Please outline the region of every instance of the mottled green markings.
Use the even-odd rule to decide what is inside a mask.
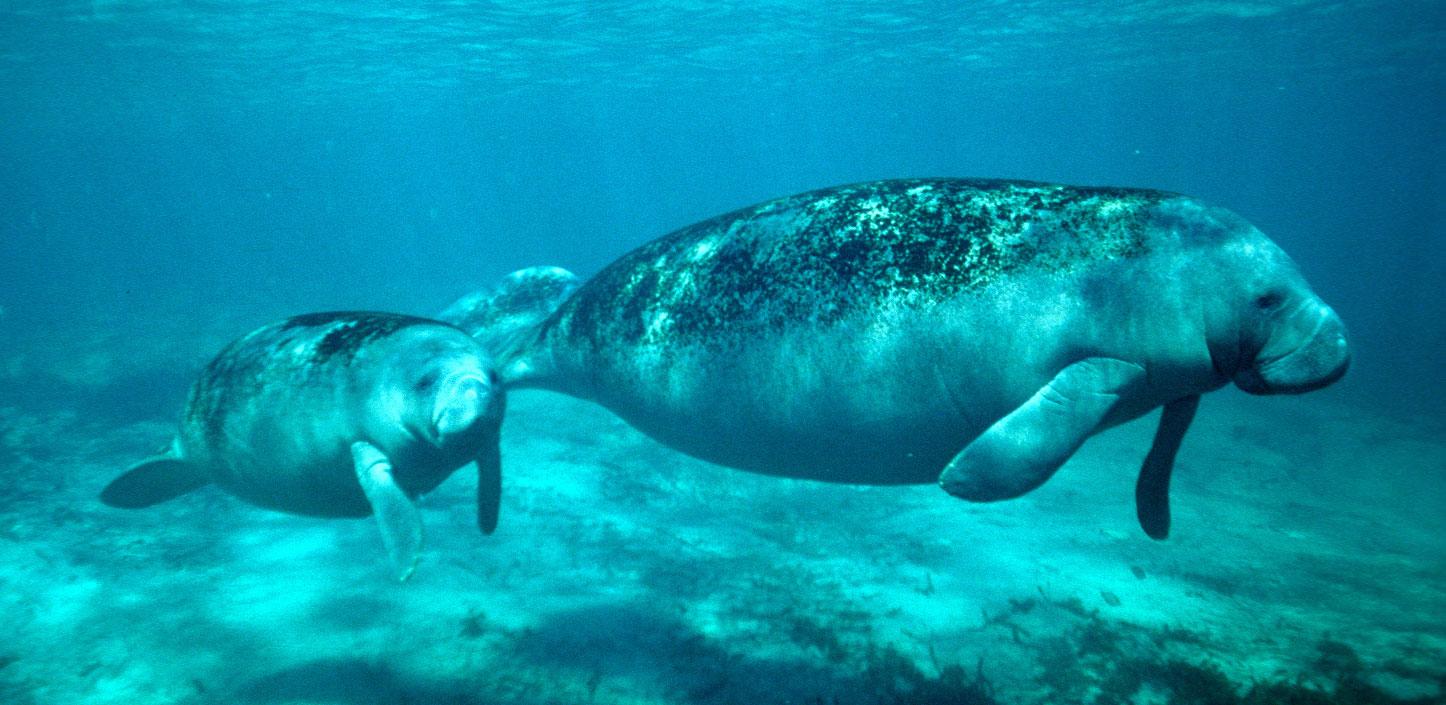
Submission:
[[[572,297],[553,322],[604,347],[619,342],[663,343],[705,342],[807,322],[825,326],[863,308],[893,305],[925,308],[966,292],[979,291],[1006,276],[1029,271],[1064,272],[1102,260],[1137,256],[1148,249],[1145,210],[1175,194],[1144,190],[1072,187],[1030,182],[933,179],[872,182],[810,192],[746,208],[682,229],[639,248],[599,273]]]
[[[208,364],[191,390],[186,426],[203,429],[208,443],[214,448],[223,442],[227,418],[248,400],[256,397],[268,384],[306,384],[316,371],[335,363],[348,365],[364,345],[415,325],[446,325],[422,318],[377,312],[328,312],[297,316],[259,329],[232,343]]]
[[[401,329],[431,322],[424,319],[392,314],[366,313],[362,314],[345,314],[321,323],[331,327],[316,344],[311,359],[315,364],[324,364],[337,356],[344,362],[349,362],[365,343],[391,335]],[[317,313],[291,318],[282,325],[283,329],[318,325],[307,322],[318,317]]]

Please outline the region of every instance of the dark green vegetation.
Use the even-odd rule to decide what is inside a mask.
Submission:
[[[993,687],[982,673],[983,660],[979,661],[973,675],[957,664],[940,667],[936,664],[937,676],[929,676],[914,662],[891,647],[877,648],[871,645],[868,650],[862,675],[864,690],[875,698],[875,702],[902,705],[993,705],[999,702],[995,699]]]
[[[1086,611],[1078,599],[1010,600],[1010,608],[997,616],[986,615],[982,628],[1007,627],[1015,639],[1028,643],[1036,669],[1031,679],[1038,688],[1037,695],[996,697],[996,688],[987,676],[986,659],[982,655],[971,673],[959,664],[941,664],[931,645],[929,652],[932,667],[927,670],[893,646],[870,643],[859,653],[839,654],[841,639],[812,627],[807,637],[841,666],[862,668],[845,689],[816,699],[815,703],[876,703],[880,705],[994,705],[998,703],[1028,703],[1032,705],[1129,705],[1142,702],[1176,705],[1439,705],[1446,702],[1440,689],[1434,695],[1395,696],[1370,682],[1375,673],[1349,645],[1326,638],[1317,646],[1318,654],[1308,670],[1287,678],[1240,682],[1232,679],[1223,667],[1201,654],[1209,654],[1202,635],[1179,629],[1146,629],[1133,624],[1106,620],[1096,611]],[[1072,625],[1061,634],[1032,639],[1014,620],[1043,605],[1052,621],[1065,614]],[[1196,651],[1194,658],[1175,654]],[[1389,664],[1379,670],[1391,672]]]
[[[1333,674],[1320,670],[1302,675],[1300,680],[1283,680],[1259,682],[1244,685],[1232,682],[1218,666],[1206,661],[1197,664],[1181,660],[1153,661],[1134,659],[1111,666],[1097,696],[1090,701],[1094,705],[1125,705],[1144,689],[1167,693],[1169,705],[1432,705],[1445,702],[1440,695],[1405,698],[1393,696],[1367,682],[1365,670],[1349,674]],[[1323,652],[1331,646],[1345,646],[1328,640],[1320,645]]]
[[[1015,640],[1033,644],[1035,664],[1040,668],[1035,681],[1047,691],[1040,703],[1078,703],[1082,705],[1129,705],[1145,694],[1152,696],[1144,702],[1162,702],[1171,705],[1438,705],[1446,702],[1446,674],[1396,673],[1422,680],[1437,679],[1437,693],[1406,698],[1393,695],[1370,682],[1376,673],[1346,644],[1325,637],[1317,646],[1318,654],[1308,669],[1288,678],[1243,682],[1234,681],[1221,666],[1204,655],[1210,653],[1207,636],[1181,628],[1146,628],[1129,623],[1103,619],[1098,610],[1087,610],[1078,598],[1052,600],[1041,591],[1041,599],[1010,600],[1010,609],[996,615],[985,615],[984,628],[1008,628]],[[1032,642],[1017,618],[1033,612],[1037,606],[1051,612],[1054,620],[1066,613],[1069,626],[1061,633]],[[1387,672],[1396,670],[1388,663],[1377,670]]]

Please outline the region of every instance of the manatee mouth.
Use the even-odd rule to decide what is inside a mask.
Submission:
[[[1235,379],[1237,386],[1248,393],[1260,395],[1283,394],[1299,394],[1318,390],[1331,385],[1343,377],[1348,370],[1351,359],[1346,355],[1338,365],[1322,376],[1294,374],[1292,368],[1302,366],[1297,364],[1288,357],[1254,368],[1242,371]]]
[[[1244,391],[1254,394],[1299,394],[1324,388],[1338,381],[1348,370],[1351,358],[1343,323],[1333,311],[1324,305],[1319,305],[1310,332],[1300,336],[1302,326],[1287,326],[1273,335],[1270,341],[1257,356],[1254,365],[1239,372],[1235,377],[1236,384]],[[1290,345],[1301,340],[1305,342]]]

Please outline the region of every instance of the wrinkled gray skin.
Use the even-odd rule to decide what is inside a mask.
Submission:
[[[1167,535],[1169,468],[1201,395],[1232,382],[1253,394],[1300,393],[1330,385],[1346,371],[1349,358],[1342,321],[1312,291],[1283,250],[1238,216],[1179,195],[1145,190],[1074,187],[1006,181],[912,180],[868,183],[817,191],[761,204],[680,230],[627,254],[585,284],[523,342],[499,352],[504,386],[552,389],[600,403],[661,442],[707,461],[773,475],[862,484],[940,483],[950,493],[975,502],[1016,497],[1042,484],[1090,435],[1164,407],[1159,431],[1140,473],[1137,495],[1141,524],[1152,537]]]
[[[479,525],[488,533],[496,526],[499,483],[497,444],[503,398],[495,386],[488,358],[479,344],[461,330],[436,321],[384,313],[346,312],[299,316],[260,328],[227,347],[206,367],[192,389],[178,434],[167,452],[138,463],[104,489],[101,499],[114,507],[139,508],[159,503],[211,483],[255,505],[292,513],[325,517],[361,517],[375,514],[401,579],[415,566],[421,539],[420,519],[410,500],[435,488],[455,470],[475,460],[479,468]]]

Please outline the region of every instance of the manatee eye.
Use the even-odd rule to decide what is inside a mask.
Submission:
[[[425,391],[435,384],[439,376],[437,372],[433,371],[428,373],[423,376],[415,383],[414,388],[419,391]]]
[[[1256,298],[1255,303],[1256,307],[1263,311],[1269,311],[1274,309],[1280,305],[1284,300],[1284,296],[1281,292],[1273,291],[1264,294]]]

